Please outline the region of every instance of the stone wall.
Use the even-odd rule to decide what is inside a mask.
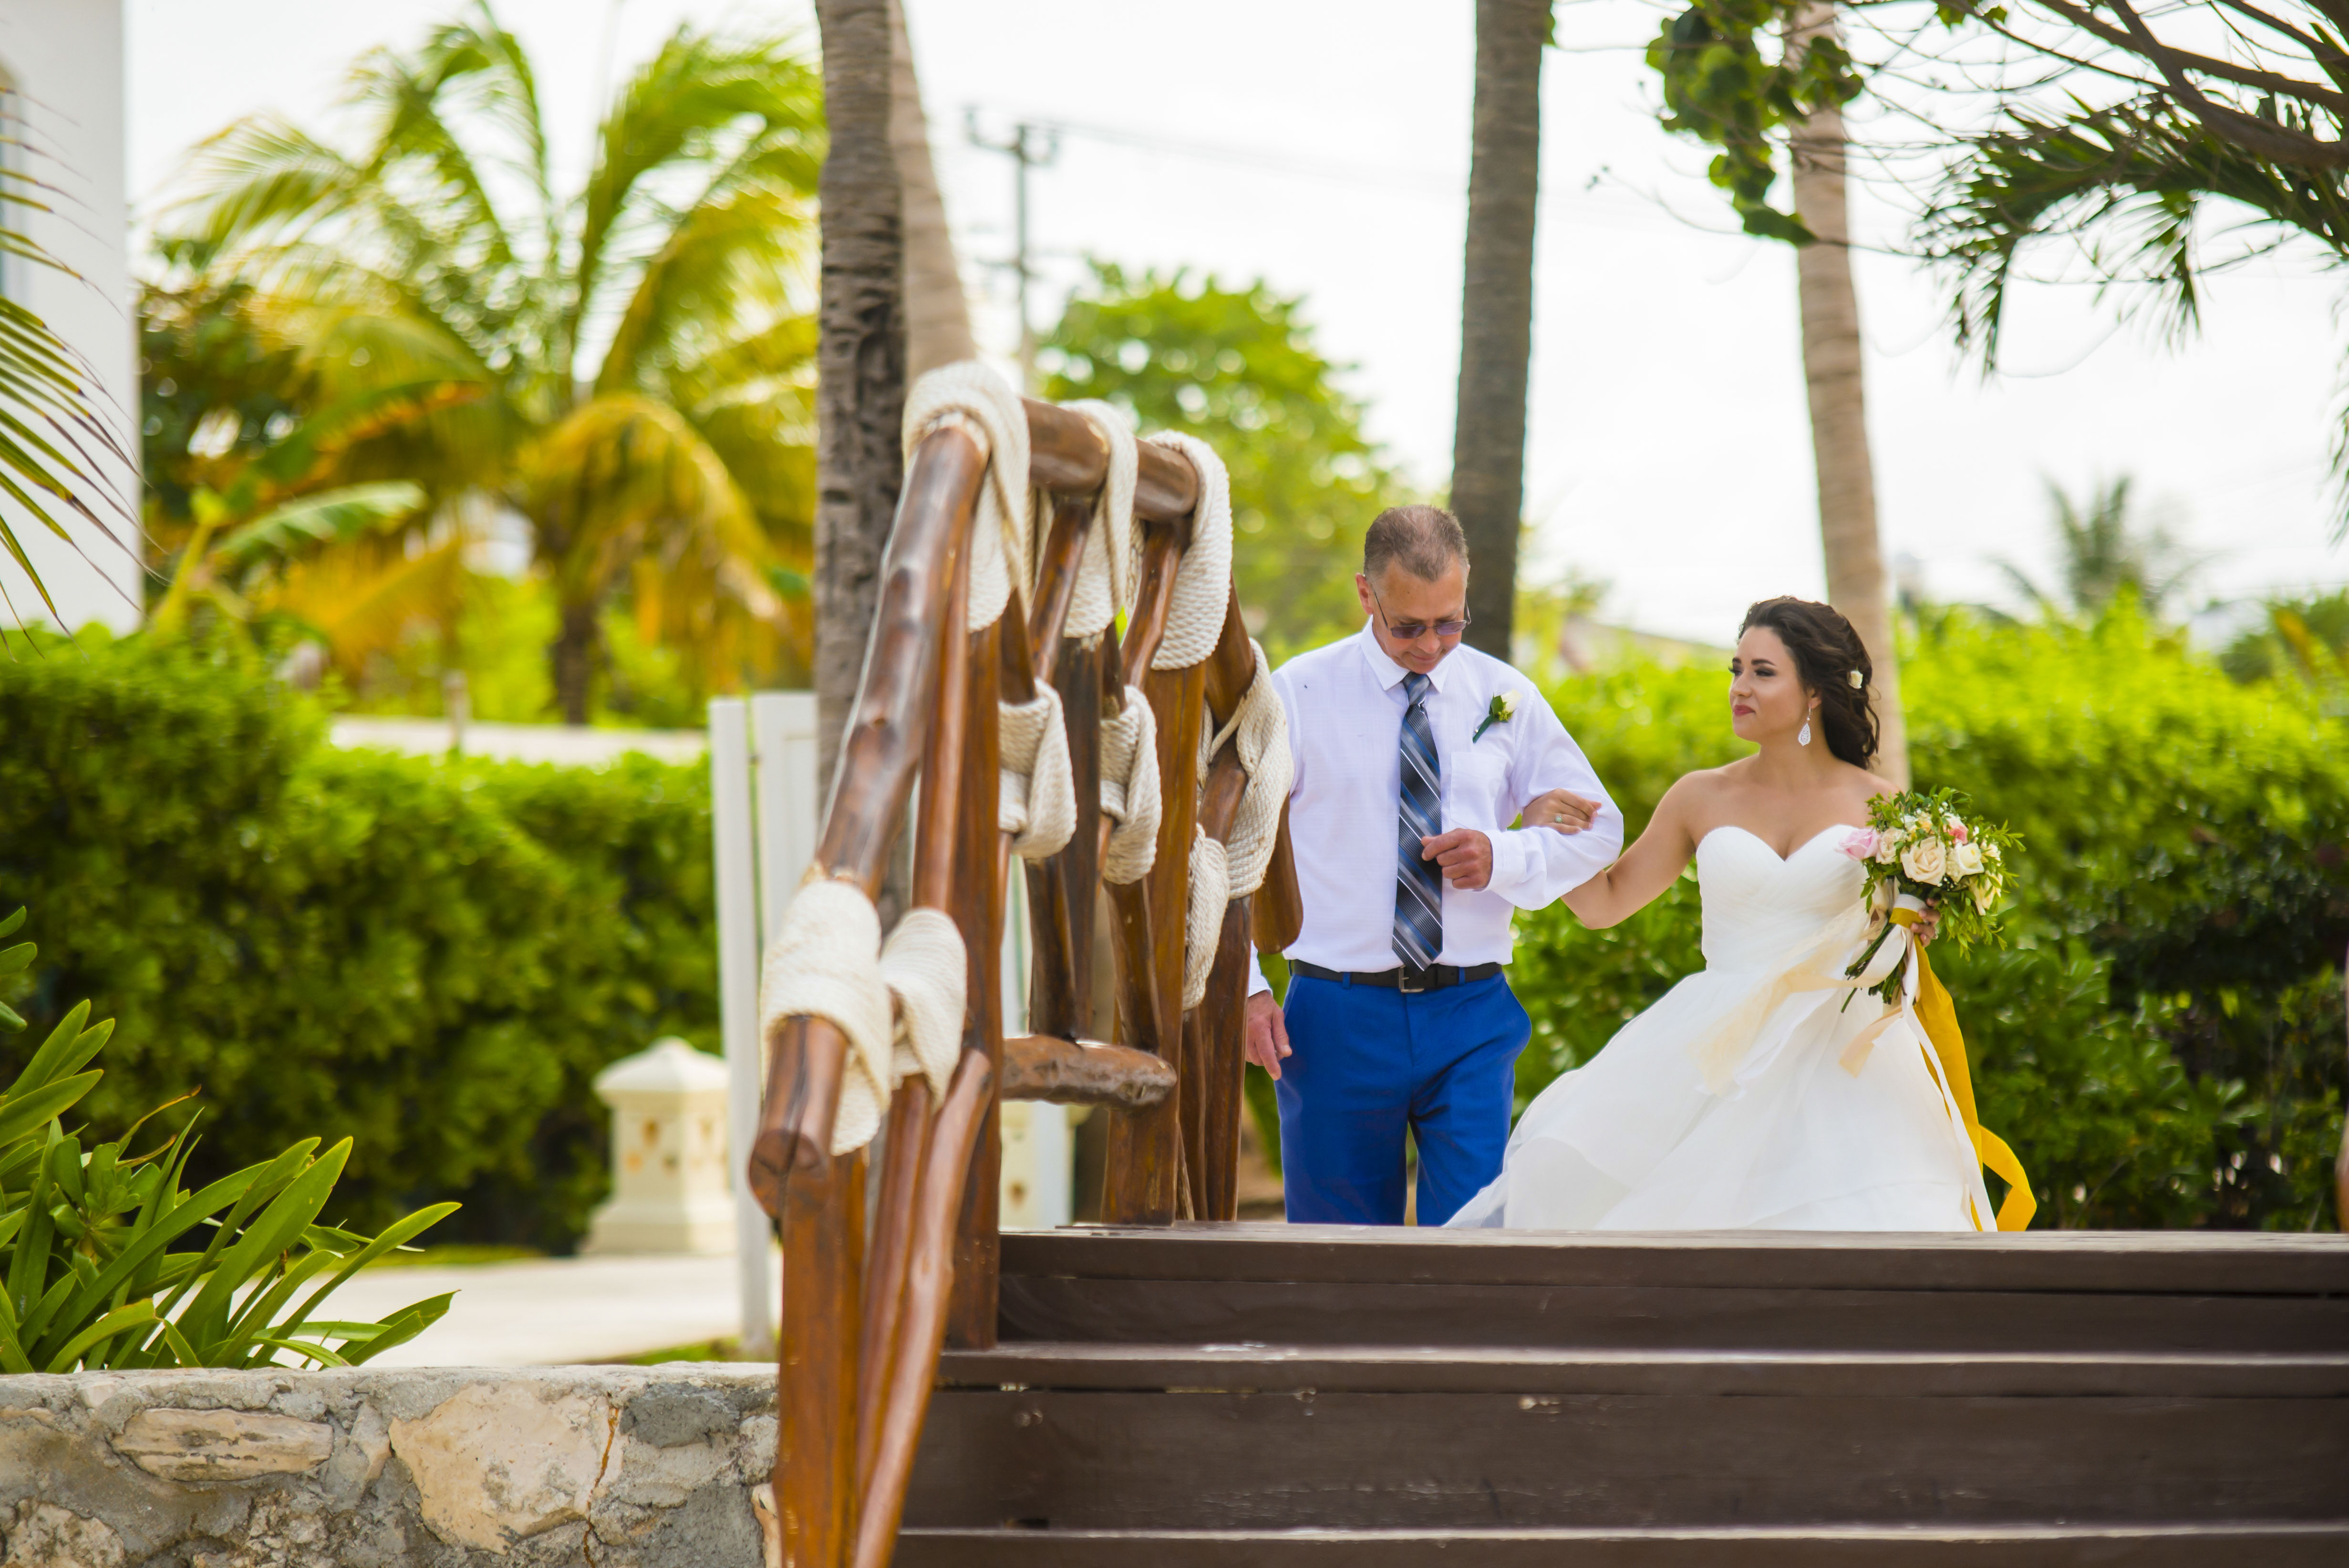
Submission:
[[[774,1558],[767,1480],[775,1448],[774,1371],[760,1365],[677,1363],[655,1367],[582,1367],[485,1370],[174,1371],[0,1377],[0,1565],[12,1568],[475,1568],[489,1564],[761,1568]]]

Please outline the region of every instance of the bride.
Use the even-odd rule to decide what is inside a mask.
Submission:
[[[1782,596],[1753,605],[1740,631],[1729,690],[1732,727],[1757,754],[1681,778],[1665,794],[1645,832],[1613,866],[1563,900],[1588,926],[1615,925],[1662,893],[1693,857],[1702,902],[1703,970],[1687,977],[1626,1026],[1587,1065],[1557,1079],[1530,1104],[1512,1133],[1502,1174],[1454,1215],[1450,1225],[1553,1229],[1971,1230],[1991,1209],[1970,1139],[1912,1031],[1895,1025],[1850,1072],[1838,1057],[1883,1010],[1842,977],[1871,932],[1860,864],[1841,845],[1891,783],[1868,770],[1878,740],[1868,656],[1847,619],[1829,606]]]

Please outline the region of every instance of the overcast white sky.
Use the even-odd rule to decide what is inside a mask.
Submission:
[[[1198,0],[1177,7],[1114,0],[906,0],[949,211],[974,287],[993,287],[978,262],[1009,253],[1009,162],[963,143],[966,108],[1074,126],[1032,189],[1036,237],[1057,284],[1035,314],[1044,325],[1088,253],[1133,265],[1190,265],[1305,294],[1322,345],[1371,407],[1372,432],[1419,481],[1440,485],[1449,464],[1473,51],[1471,0]],[[1823,592],[1791,252],[1739,235],[1702,175],[1703,153],[1658,130],[1639,50],[1658,13],[1638,0],[1590,0],[1560,10],[1561,49],[1547,58],[1527,495],[1542,532],[1534,573],[1577,570],[1611,583],[1611,614],[1654,630],[1722,642],[1754,597]],[[2228,595],[2349,580],[2349,549],[2329,545],[2328,436],[2338,405],[2343,279],[2305,256],[2280,256],[2220,280],[2209,292],[2201,337],[2176,351],[2115,320],[2083,287],[2031,292],[2009,324],[2006,374],[1987,385],[1955,355],[1932,280],[1899,258],[1863,253],[1858,263],[1879,508],[1889,552],[1915,557],[1930,592],[1949,598],[2002,598],[1994,557],[2046,573],[2044,480],[2079,490],[2102,476],[2132,473],[2189,542],[2213,554],[2201,590]],[[363,7],[292,0],[130,0],[130,191],[151,207],[191,143],[243,114],[269,108],[315,122],[333,102],[350,58],[374,43],[410,44],[456,0],[376,0]],[[705,0],[508,0],[497,9],[533,49],[562,156],[584,160],[605,44],[621,72],[680,20],[813,30],[805,4]],[[1000,301],[981,308],[981,333],[1009,349],[1012,318]],[[1862,198],[1859,237],[1896,237],[1891,213]]]

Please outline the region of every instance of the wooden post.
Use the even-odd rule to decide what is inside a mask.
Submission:
[[[953,1286],[945,1326],[946,1343],[958,1348],[989,1348],[995,1344],[999,1250],[1000,1133],[993,1084],[999,1077],[1002,1034],[1000,962],[1005,896],[1000,872],[999,701],[1002,640],[1019,603],[1017,596],[1004,616],[970,638],[968,688],[970,720],[966,730],[957,839],[960,848],[953,913],[965,936],[969,965],[966,1050],[983,1054],[990,1073],[963,1192],[954,1249]]]
[[[834,1156],[830,1147],[848,1047],[841,1032],[825,1019],[781,1019],[774,1029],[767,1090],[749,1163],[751,1189],[781,1222],[784,1253],[778,1366],[778,1442],[772,1485],[786,1561],[827,1568],[845,1561],[855,1532],[856,1416],[863,1274],[864,1161],[862,1155]],[[986,461],[976,442],[962,429],[941,428],[926,436],[917,449],[889,544],[870,645],[817,855],[818,868],[874,894],[902,822],[938,682],[941,640],[935,632],[953,595],[957,539],[967,533]]]
[[[843,1561],[855,1533],[854,1402],[858,1347],[855,1328],[861,1268],[864,1162],[861,1155],[827,1155],[812,1169],[794,1169],[783,1185],[781,1223],[783,1255],[778,1360],[779,1435],[772,1489],[788,1561],[831,1565]],[[800,1017],[785,1024],[787,1054],[809,1060],[808,1036],[818,1021]],[[836,1100],[837,1078],[829,1087]]]
[[[923,1183],[931,1132],[931,1095],[927,1081],[916,1075],[899,1086],[890,1109],[884,1146],[885,1165],[864,1302],[855,1411],[857,1491],[863,1496],[869,1489],[880,1441],[883,1401],[890,1383],[912,1248],[917,1195]],[[940,653],[925,743],[910,894],[914,906],[951,911],[957,859],[955,836],[968,706],[967,699],[968,638],[950,630],[939,637]],[[969,558],[963,531],[948,535],[951,585],[943,614],[945,628],[960,628],[967,620]]]
[[[1067,847],[1049,861],[1027,868],[1030,912],[1036,937],[1028,1021],[1030,1031],[1080,1038],[1091,1016],[1094,901],[1099,882],[1099,834],[1090,826],[1099,820],[1101,670],[1097,638],[1062,641],[1053,684],[1061,696],[1066,719],[1079,827]]]
[[[1181,1005],[1190,847],[1196,818],[1195,759],[1204,717],[1205,665],[1172,671],[1149,670],[1139,684],[1156,717],[1163,803],[1155,865],[1143,883],[1148,914],[1152,983],[1156,989],[1155,1048],[1182,1074]],[[1166,1224],[1177,1217],[1182,1118],[1180,1091],[1149,1110],[1111,1112],[1102,1217],[1111,1223]],[[1128,668],[1135,662],[1129,646]]]

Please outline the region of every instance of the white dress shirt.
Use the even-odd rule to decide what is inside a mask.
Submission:
[[[1432,670],[1426,710],[1442,770],[1442,830],[1479,829],[1492,841],[1493,873],[1487,887],[1474,892],[1444,885],[1442,964],[1468,966],[1511,958],[1513,911],[1551,903],[1611,863],[1622,851],[1623,820],[1581,751],[1527,676],[1464,644]],[[1392,945],[1404,668],[1384,655],[1367,623],[1359,634],[1290,659],[1271,678],[1287,713],[1295,771],[1288,820],[1304,905],[1301,931],[1287,956],[1338,971],[1374,972],[1400,966]],[[1590,828],[1571,836],[1547,827],[1508,829],[1530,800],[1557,787],[1603,803]],[[1517,693],[1516,715],[1471,739],[1496,695]],[[1260,973],[1253,974],[1251,991],[1269,989]]]

